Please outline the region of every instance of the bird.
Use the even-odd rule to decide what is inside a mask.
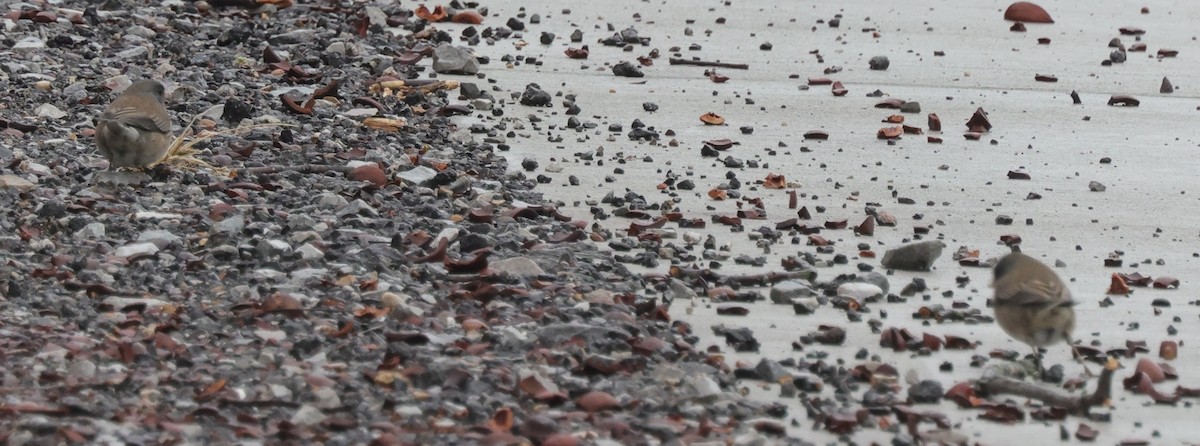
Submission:
[[[143,168],[162,160],[175,138],[171,135],[172,119],[165,105],[165,89],[162,83],[154,80],[144,79],[133,83],[108,106],[98,119],[96,127],[96,142],[98,150],[110,163],[110,168]]]
[[[1041,363],[1038,359],[1038,349],[1061,341],[1066,342],[1089,376],[1091,372],[1079,357],[1071,339],[1076,325],[1075,303],[1067,286],[1051,268],[1034,258],[1015,250],[1004,257],[994,266],[992,286],[994,290],[993,307],[998,325],[1011,337],[1032,347],[1038,370],[1042,371]]]

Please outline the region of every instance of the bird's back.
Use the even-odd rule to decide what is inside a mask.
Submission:
[[[1070,293],[1056,273],[1045,264],[1022,253],[1011,253],[1000,260],[995,267],[993,287],[997,298],[995,304],[1000,305],[1042,306],[1051,307],[1061,305],[1071,305],[1072,301]]]
[[[114,122],[138,128],[143,130],[169,133],[171,129],[170,115],[163,104],[156,102],[149,104],[141,104],[142,107],[150,107],[152,113],[147,113],[139,109],[132,104],[130,98],[126,96],[121,96],[116,100],[101,114],[100,121]]]

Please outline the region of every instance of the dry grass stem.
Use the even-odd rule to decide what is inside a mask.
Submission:
[[[291,127],[291,124],[271,123],[246,125],[231,129],[215,131],[202,131],[194,134],[193,128],[197,120],[222,106],[218,105],[209,108],[194,116],[187,125],[174,140],[163,158],[156,163],[164,163],[176,168],[189,170],[204,169],[210,169],[220,174],[227,174],[231,170],[213,166],[207,162],[196,157],[195,145],[219,136],[231,136],[241,134],[248,131],[261,128],[280,127]]]

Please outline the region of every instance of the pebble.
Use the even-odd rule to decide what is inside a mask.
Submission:
[[[521,277],[539,276],[547,273],[536,263],[527,257],[514,257],[494,262],[488,266],[498,274],[503,274]]]
[[[0,174],[0,189],[13,189],[19,191],[28,191],[35,188],[36,184],[18,176],[10,174]]]
[[[127,258],[131,260],[144,257],[152,256],[158,253],[160,249],[156,244],[148,242],[140,242],[122,246],[116,249],[114,253],[117,256]]]
[[[95,378],[97,370],[97,366],[91,361],[85,359],[83,360],[76,360],[71,362],[68,371],[69,374],[74,378],[81,381],[89,381]]]
[[[115,296],[110,296],[103,299],[102,303],[114,308],[124,308],[137,305],[152,309],[165,307],[171,305],[171,303],[160,299],[148,298],[134,298]]]
[[[629,62],[623,61],[613,66],[612,69],[613,74],[620,77],[627,77],[640,78],[645,76],[641,69]]]
[[[543,107],[552,105],[552,98],[549,93],[543,91],[539,85],[535,83],[528,83],[518,102],[522,105],[538,107]]]
[[[431,168],[424,166],[417,166],[398,174],[398,177],[409,184],[420,185],[425,185],[429,182],[436,176],[438,172]]]
[[[296,409],[290,418],[291,423],[301,426],[314,426],[324,421],[327,417],[320,409],[314,406],[305,404]]]
[[[313,406],[319,409],[336,409],[342,406],[342,401],[336,390],[330,387],[320,387],[313,390],[312,394],[315,400]]]
[[[316,35],[316,31],[311,29],[295,29],[287,32],[271,35],[267,37],[267,41],[273,45],[292,45],[312,41]]]
[[[668,56],[741,62],[717,56],[724,19],[699,9],[683,25],[696,41],[679,43],[656,25],[665,19],[648,9],[630,17],[601,19],[589,39],[613,46],[595,49],[591,60],[565,60],[559,38],[583,42],[587,18],[491,4],[449,2],[449,16],[476,7],[484,25],[449,24],[413,17],[387,5],[363,5],[360,20],[338,29],[313,11],[272,6],[267,13],[172,0],[174,14],[128,3],[124,10],[81,13],[86,23],[14,23],[10,44],[31,35],[52,39],[35,52],[2,65],[4,75],[34,87],[15,97],[0,154],[10,171],[0,174],[1,198],[14,217],[1,240],[5,330],[41,340],[60,368],[43,374],[3,374],[4,388],[37,388],[38,380],[97,360],[79,352],[117,351],[103,356],[100,380],[126,374],[139,386],[163,393],[121,394],[117,385],[88,388],[89,412],[204,414],[209,406],[224,409],[272,399],[285,405],[253,408],[254,422],[236,433],[227,423],[126,423],[120,429],[98,428],[85,417],[66,417],[47,432],[82,432],[87,443],[152,443],[163,438],[203,445],[282,438],[303,442],[600,444],[676,443],[697,436],[695,424],[670,422],[670,417],[714,421],[720,428],[702,435],[711,444],[804,444],[776,433],[810,429],[803,415],[857,411],[866,384],[848,375],[871,356],[867,351],[844,364],[832,345],[804,344],[800,353],[771,353],[738,363],[737,351],[755,351],[760,324],[713,334],[677,312],[746,307],[747,317],[718,316],[718,323],[756,318],[762,308],[742,301],[726,302],[720,275],[813,268],[812,280],[799,279],[766,288],[733,286],[733,301],[767,299],[794,308],[768,307],[789,336],[814,339],[809,325],[868,320],[870,330],[901,322],[882,311],[846,312],[835,292],[866,300],[888,291],[888,276],[872,271],[875,252],[894,247],[895,239],[923,230],[922,237],[962,238],[939,220],[951,218],[939,209],[964,203],[935,203],[890,177],[869,178],[904,196],[861,187],[867,173],[839,173],[856,140],[869,130],[821,130],[831,123],[816,121],[789,129],[795,123],[745,117],[779,105],[747,86],[742,71],[719,69],[732,80],[720,86],[680,89],[672,79],[619,80],[604,88],[626,95],[630,90],[648,93],[624,104],[625,117],[597,107],[609,97],[587,97],[585,88],[557,79],[563,67],[608,77],[684,75],[709,85],[701,70],[669,66]],[[147,172],[111,172],[95,152],[92,118],[134,79],[168,79],[169,107],[177,128],[204,112],[204,126],[224,130],[244,123],[287,124],[223,136],[198,146],[197,158],[223,168],[151,168]],[[822,228],[819,221],[862,221],[862,206],[912,219],[868,231]],[[373,87],[381,79],[460,80],[459,89],[397,94]],[[794,381],[779,387],[800,404],[763,403],[759,397],[746,398],[751,385],[734,378]],[[826,77],[851,73],[836,66],[853,56],[833,47],[809,55]],[[797,204],[784,211],[784,191],[764,190],[762,178],[773,172],[793,180],[784,184]],[[364,128],[362,118],[380,116],[408,121],[397,132]],[[913,154],[903,139],[873,160],[877,168]],[[585,196],[577,204],[554,202],[551,188],[568,184]],[[878,428],[895,414],[871,414],[844,441]],[[665,274],[672,265],[711,269],[704,281]],[[730,125],[700,128],[693,117],[710,111],[730,118]],[[699,142],[713,138],[744,138],[700,158]],[[951,120],[967,117],[937,97],[921,99]],[[284,107],[278,95],[316,103],[309,116]],[[631,221],[670,217],[665,227],[628,233]],[[160,364],[194,381],[172,391]],[[993,137],[1006,152],[1025,153],[1011,133]],[[981,308],[985,303],[965,289],[943,296]],[[34,118],[39,103],[61,107],[66,117]],[[123,360],[120,343],[96,343],[126,333],[134,359]],[[920,281],[912,293],[945,292],[952,284]],[[763,36],[749,36],[754,56],[774,48]],[[898,56],[913,64],[929,63],[929,48]],[[3,365],[11,371],[43,364],[5,356]],[[11,441],[39,415],[19,413]],[[252,173],[244,169],[316,166],[315,170]],[[1007,201],[986,215],[1024,215]],[[931,173],[951,183],[964,163]],[[127,62],[156,57],[152,64],[118,63],[121,51],[137,51]],[[808,245],[808,231],[820,228],[824,246]],[[552,149],[530,154],[528,142],[546,140]],[[283,60],[277,66],[262,60],[267,45]],[[581,408],[581,396],[597,395],[605,404]],[[205,387],[226,378],[225,388],[202,398]],[[802,173],[775,159],[803,158]],[[1003,249],[975,240],[982,257]],[[922,104],[899,101],[895,108],[914,114]],[[693,94],[691,103],[666,100],[673,93]],[[1041,178],[1056,174],[1053,166],[1036,163]],[[65,291],[91,299],[47,299]],[[820,176],[804,169],[830,169],[823,187]],[[724,201],[708,200],[713,188],[727,195]],[[935,259],[905,261],[927,268]],[[836,29],[842,16],[822,19]],[[819,138],[847,139],[833,147]],[[405,431],[385,429],[402,419]]]
[[[446,43],[442,43],[435,48],[432,55],[433,61],[432,69],[438,73],[475,74],[479,72],[480,68],[480,64],[469,50]]]
[[[43,104],[34,109],[34,114],[37,116],[52,119],[61,119],[69,115],[65,112],[51,104]]]
[[[904,270],[929,270],[940,255],[946,246],[943,242],[936,240],[931,240],[911,243],[887,250],[882,259],[881,264],[886,268]]]
[[[816,296],[817,292],[813,289],[807,281],[795,280],[786,280],[775,284],[770,289],[769,294],[769,298],[773,303],[780,304],[792,304],[795,299]]]
[[[913,402],[921,404],[936,404],[941,400],[945,392],[940,382],[932,380],[923,380],[914,385],[909,387],[908,392],[908,396]]]
[[[890,65],[890,60],[885,56],[873,56],[869,61],[868,65],[871,70],[887,70]]]
[[[29,36],[18,41],[11,47],[15,51],[30,51],[42,49],[46,47],[46,40],[37,37]]]
[[[131,48],[118,52],[116,55],[117,58],[122,59],[135,59],[144,57],[149,54],[149,49],[143,46],[139,46]]]
[[[302,260],[309,261],[319,260],[324,257],[325,253],[319,248],[310,243],[305,243],[295,250]]]
[[[239,234],[245,229],[245,218],[240,215],[232,215],[213,224],[212,227],[214,233]]]
[[[855,299],[861,302],[868,299],[882,296],[884,293],[883,289],[873,284],[863,283],[847,283],[840,285],[837,289],[837,296],[842,297],[847,297]]]
[[[92,222],[75,232],[75,237],[82,239],[101,239],[105,237],[106,232],[106,228],[104,224],[99,222]]]

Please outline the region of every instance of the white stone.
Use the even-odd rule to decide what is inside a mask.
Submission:
[[[129,59],[143,57],[149,53],[149,49],[143,46],[138,46],[125,50],[121,51],[116,54],[116,57],[122,59]]]
[[[345,112],[344,115],[352,118],[367,117],[375,116],[379,113],[379,109],[372,107],[366,107],[362,108],[353,108]]]
[[[286,242],[282,240],[274,239],[271,239],[264,241],[262,246],[266,246],[266,249],[269,249],[279,254],[284,254],[288,253],[292,251],[292,247]]]
[[[429,167],[423,166],[418,166],[398,174],[399,177],[406,182],[417,185],[420,185],[434,178],[437,173],[437,171]]]
[[[286,277],[286,273],[277,270],[265,268],[261,268],[253,271],[251,276],[258,279],[273,280],[280,280]]]
[[[310,426],[318,424],[326,419],[326,415],[319,409],[310,405],[302,405],[293,415],[290,420],[294,424],[302,426]]]
[[[285,341],[287,337],[285,332],[281,330],[272,330],[260,329],[254,331],[254,334],[261,339],[268,341],[273,341],[280,342]]]
[[[311,278],[318,278],[328,274],[328,270],[321,268],[307,268],[294,271],[290,274],[290,278],[297,280],[305,280]]]
[[[312,244],[310,243],[306,243],[297,249],[301,259],[311,261],[320,259],[324,257],[324,252]]]
[[[143,305],[148,308],[160,308],[171,304],[170,302],[158,299],[148,298],[134,298],[115,296],[110,296],[105,298],[102,302],[105,305],[118,309],[135,305]]]
[[[234,234],[242,232],[245,227],[245,219],[240,215],[232,215],[212,225],[214,232],[220,233],[230,233]]]
[[[46,47],[46,41],[37,37],[29,36],[17,42],[12,48],[13,50],[20,51],[27,51],[31,50],[42,49]]]
[[[99,222],[93,222],[86,225],[75,233],[75,237],[82,239],[99,239],[105,237],[106,233],[106,228],[104,224]]]
[[[169,244],[181,240],[180,237],[166,230],[159,230],[148,230],[141,233],[138,237],[137,241],[142,242],[149,242],[160,241]],[[103,235],[103,230],[100,234]]]
[[[289,388],[283,385],[279,384],[269,384],[269,388],[273,397],[278,400],[291,400],[294,394]]]
[[[137,220],[159,220],[178,219],[182,219],[183,215],[177,214],[165,213],[146,211],[134,213],[134,218]]]
[[[34,109],[34,114],[41,117],[52,119],[61,119],[67,116],[68,114],[52,104],[42,104]]]
[[[159,250],[158,246],[153,243],[147,242],[139,242],[123,246],[116,249],[115,256],[124,257],[132,259],[156,254]]]
[[[525,277],[545,274],[544,270],[532,260],[527,257],[514,257],[490,263],[489,267],[499,273],[506,273],[512,275]]]
[[[33,173],[40,176],[52,175],[53,171],[47,165],[39,163],[34,162],[30,162],[26,164],[26,168],[28,172]]]
[[[315,403],[316,407],[324,409],[334,409],[342,406],[342,403],[338,394],[334,389],[327,387],[320,387],[313,391],[313,395],[316,399]]]
[[[443,239],[448,243],[452,243],[458,238],[459,234],[459,229],[450,227],[444,229],[437,235],[433,241],[433,246],[440,244]]]
[[[873,284],[861,283],[845,283],[838,287],[837,294],[840,297],[849,297],[861,301],[865,299],[883,295],[883,290],[878,286]]]

